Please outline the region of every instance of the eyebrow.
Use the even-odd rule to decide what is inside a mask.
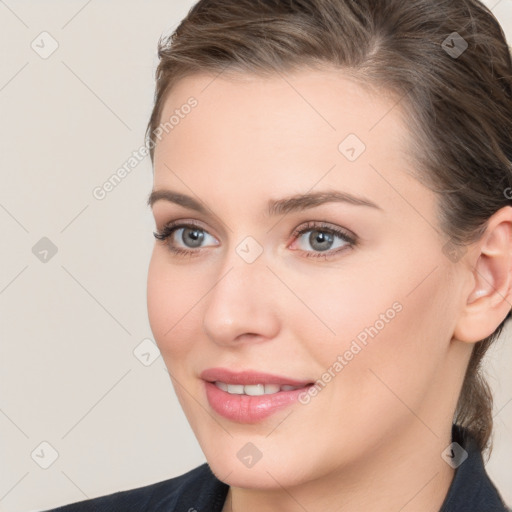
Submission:
[[[364,206],[382,210],[380,206],[368,199],[350,194],[346,192],[336,191],[324,191],[312,193],[299,194],[277,200],[273,199],[269,200],[267,206],[267,215],[272,216],[287,214],[294,211],[299,211],[315,207],[330,202],[341,202],[359,206]],[[206,215],[208,214],[208,209],[199,201],[189,196],[171,190],[163,189],[150,192],[147,204],[151,207],[158,201],[163,200],[180,205],[184,207]]]

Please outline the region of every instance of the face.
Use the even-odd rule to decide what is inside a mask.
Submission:
[[[179,81],[167,99],[161,121],[169,120],[176,110],[183,113],[157,144],[155,153],[153,210],[157,232],[168,238],[156,241],[148,274],[148,310],[151,327],[184,411],[214,473],[232,486],[259,487],[290,486],[357,466],[403,439],[408,435],[431,436],[418,417],[433,430],[451,413],[440,405],[447,381],[456,370],[447,363],[460,289],[451,260],[441,251],[444,243],[436,218],[436,196],[410,176],[409,137],[395,98],[367,90],[339,72],[325,70],[272,77],[195,75]],[[297,392],[281,386],[286,383],[300,388]],[[194,108],[182,108],[194,96]],[[234,386],[215,385],[206,381],[220,381]],[[272,394],[254,396],[264,390]]]

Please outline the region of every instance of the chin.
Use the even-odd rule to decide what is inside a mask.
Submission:
[[[299,485],[313,477],[304,472],[311,470],[311,466],[304,467],[303,459],[298,453],[290,455],[289,461],[284,452],[275,453],[275,457],[262,457],[252,465],[245,465],[243,459],[243,447],[250,445],[250,441],[235,441],[232,449],[228,449],[224,446],[212,446],[210,450],[203,450],[210,468],[217,478],[231,486],[250,489],[279,489],[283,486],[288,487]],[[248,448],[245,453],[250,453],[252,448]],[[242,450],[242,456],[238,455]]]
[[[230,486],[248,489],[280,489],[282,485],[283,487],[293,486],[300,481],[294,482],[290,481],[290,475],[284,471],[283,466],[277,467],[273,464],[270,466],[264,466],[262,460],[251,468],[246,468],[239,464],[234,464],[231,462],[219,460],[207,460],[210,467],[217,478]]]

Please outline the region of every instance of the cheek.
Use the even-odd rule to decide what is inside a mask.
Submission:
[[[171,359],[175,358],[185,350],[190,350],[190,340],[194,338],[194,333],[186,333],[187,325],[191,325],[191,320],[194,316],[194,306],[198,301],[193,281],[185,279],[182,273],[169,264],[162,250],[155,248],[149,265],[147,285],[147,296],[148,318],[155,340],[166,363]]]
[[[450,307],[445,278],[440,269],[438,274],[433,274],[411,293],[411,283],[419,283],[424,275],[420,272],[411,272],[408,279],[405,268],[401,276],[389,281],[386,291],[379,296],[381,300],[365,306],[365,323],[362,328],[358,326],[356,335],[353,330],[350,340],[355,340],[361,349],[343,369],[337,392],[343,400],[348,400],[354,408],[359,404],[367,404],[368,410],[387,418],[390,426],[399,418],[410,415],[408,407],[415,411],[421,410],[433,384],[441,378],[450,338]],[[359,343],[361,333],[366,342]],[[398,307],[387,310],[393,303]],[[347,339],[344,344],[351,342]]]
[[[402,396],[416,402],[442,366],[451,333],[451,304],[446,270],[438,260],[425,270],[416,264],[421,258],[405,258],[397,254],[391,261],[400,263],[367,266],[365,271],[352,268],[350,272],[336,274],[316,280],[316,293],[309,293],[297,283],[297,293],[321,319],[305,311],[295,330],[310,348],[310,353],[324,368],[341,377],[335,380],[340,384],[336,391],[342,403],[349,399],[363,404],[386,398],[397,400],[378,378],[382,378],[391,388]],[[426,278],[437,263],[439,268]]]
[[[401,307],[397,300],[399,296],[397,292],[396,280],[390,279],[386,283],[378,282],[379,272],[360,269],[353,264],[348,271],[341,266],[324,270],[316,270],[316,274],[309,276],[285,276],[286,283],[301,300],[289,297],[288,301],[280,301],[285,309],[280,310],[283,318],[293,314],[294,332],[297,340],[302,340],[316,361],[320,362],[323,367],[328,367],[336,360],[337,356],[350,349],[353,340],[357,340],[361,347],[369,344],[371,339],[384,338],[389,327],[403,313],[397,312]]]
[[[165,267],[161,262],[155,249],[152,255],[148,271],[147,290],[147,300],[148,316],[151,328],[158,344],[163,337],[165,331],[169,326],[169,319],[167,313],[170,309],[171,304],[169,304],[172,294],[168,294],[168,282],[165,276]]]

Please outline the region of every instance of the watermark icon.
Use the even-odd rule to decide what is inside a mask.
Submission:
[[[93,188],[92,193],[93,197],[100,201],[106,198],[108,194],[114,190],[131,172],[135,168],[145,159],[156,144],[155,140],[150,138],[147,142],[132,152],[131,156],[106,180],[100,185]],[[152,132],[155,138],[160,141],[164,133],[168,133],[176,127],[198,104],[198,100],[191,96],[179,109],[175,109],[174,114],[170,116],[169,120],[162,123]]]
[[[375,338],[396,315],[404,309],[400,302],[396,301],[385,312],[380,314],[378,319],[369,327],[365,327],[352,341],[349,348],[342,355],[338,355],[336,360],[321,376],[315,383],[299,395],[298,399],[301,404],[305,405],[309,404],[312,398],[318,395],[319,392],[349,364],[354,358],[358,354],[368,345],[369,338]]]
[[[512,188],[510,187],[508,187],[504,189],[503,193],[506,199],[512,199]]]
[[[443,254],[451,261],[454,263],[457,263],[467,251],[467,247],[459,245],[454,242],[453,239],[451,239],[443,245],[442,250]]]
[[[465,39],[456,32],[452,32],[441,44],[442,48],[448,55],[454,59],[456,59],[462,55],[468,47],[468,44]]]
[[[339,144],[338,149],[342,155],[343,154],[351,163],[358,159],[361,154],[366,150],[365,144],[355,134],[351,133]]]
[[[48,238],[43,236],[32,248],[32,253],[43,263],[49,262],[58,251],[57,246]]]
[[[59,45],[56,39],[52,35],[45,31],[42,31],[31,43],[31,47],[35,53],[36,53],[43,59],[47,59],[58,49]]]
[[[43,469],[47,469],[58,459],[59,455],[57,451],[51,444],[46,441],[42,441],[31,453],[31,458]]]
[[[261,459],[263,455],[261,451],[252,443],[248,441],[237,453],[237,457],[246,467],[251,468]]]
[[[252,236],[248,236],[237,246],[236,250],[237,254],[247,263],[252,264],[263,252],[263,248]]]
[[[442,453],[441,456],[451,467],[455,469],[461,465],[468,457],[468,454],[466,450],[456,442],[452,442]]]
[[[160,356],[160,352],[158,348],[154,342],[150,338],[146,338],[137,345],[133,351],[135,358],[139,360],[144,366],[149,366]]]

